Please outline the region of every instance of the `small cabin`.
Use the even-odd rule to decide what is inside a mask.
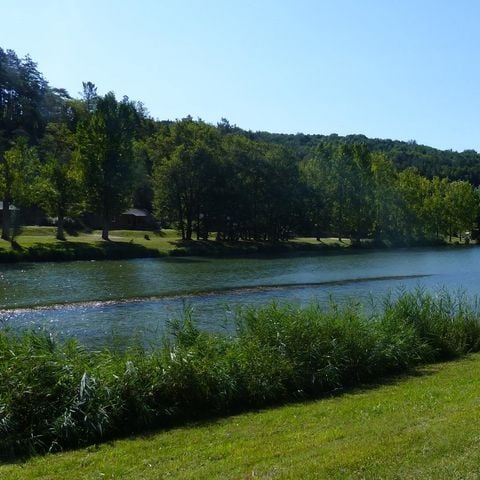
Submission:
[[[112,224],[112,228],[116,229],[139,230],[154,230],[158,228],[158,223],[151,213],[143,209],[133,208],[129,208],[119,215]]]

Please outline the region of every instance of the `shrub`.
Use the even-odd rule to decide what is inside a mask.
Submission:
[[[238,314],[236,334],[231,336],[201,332],[188,315],[172,326],[171,333],[160,347],[145,349],[138,345],[125,351],[88,351],[75,341],[59,341],[47,333],[0,331],[0,456],[13,456],[80,446],[151,428],[170,425],[208,415],[217,415],[294,399],[313,397],[394,373],[403,372],[421,363],[451,358],[480,349],[480,317],[477,303],[460,294],[452,296],[446,292],[430,293],[421,289],[385,299],[381,308],[367,316],[359,306],[351,305],[340,308],[333,304],[326,308],[314,304],[306,308],[274,305],[261,309],[245,309]]]

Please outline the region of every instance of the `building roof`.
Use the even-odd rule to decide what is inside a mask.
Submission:
[[[122,211],[122,215],[129,215],[137,217],[145,217],[149,216],[149,213],[145,210],[133,208],[131,208],[127,210],[123,212]]]
[[[15,206],[16,205],[10,204],[9,206],[9,210],[12,211],[17,211],[20,209]],[[3,201],[0,201],[0,210],[3,210]]]

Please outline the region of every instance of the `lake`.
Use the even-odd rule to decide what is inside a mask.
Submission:
[[[88,345],[108,344],[114,341],[125,341],[139,334],[143,339],[158,338],[170,320],[181,317],[185,308],[190,308],[201,327],[212,330],[230,328],[235,311],[240,307],[265,305],[274,301],[279,302],[292,301],[302,305],[313,301],[326,302],[331,298],[338,302],[354,301],[368,304],[372,298],[377,299],[390,292],[422,286],[431,289],[463,290],[472,295],[480,294],[480,251],[479,247],[451,248],[334,252],[323,255],[274,258],[241,258],[231,259],[188,258],[142,259],[115,261],[87,261],[59,263],[30,263],[0,266],[0,322],[13,328],[45,328],[57,332],[62,336],[74,336]]]

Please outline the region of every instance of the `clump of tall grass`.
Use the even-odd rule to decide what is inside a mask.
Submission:
[[[171,336],[165,339],[161,347],[146,350],[138,346],[122,352],[109,350],[88,351],[75,341],[57,341],[52,335],[31,332],[17,333],[5,330],[0,332],[0,457],[56,450],[89,444],[155,427],[165,426],[207,415],[217,415],[299,398],[311,398],[343,388],[378,379],[386,375],[405,371],[419,364],[454,357],[480,349],[480,314],[477,303],[461,295],[451,295],[445,292],[432,294],[420,289],[384,299],[383,304],[368,315],[358,305],[339,307],[333,304],[326,308],[316,305],[303,308],[273,305],[262,309],[245,309],[238,314],[236,334],[231,336],[201,332],[188,315],[174,326]]]

